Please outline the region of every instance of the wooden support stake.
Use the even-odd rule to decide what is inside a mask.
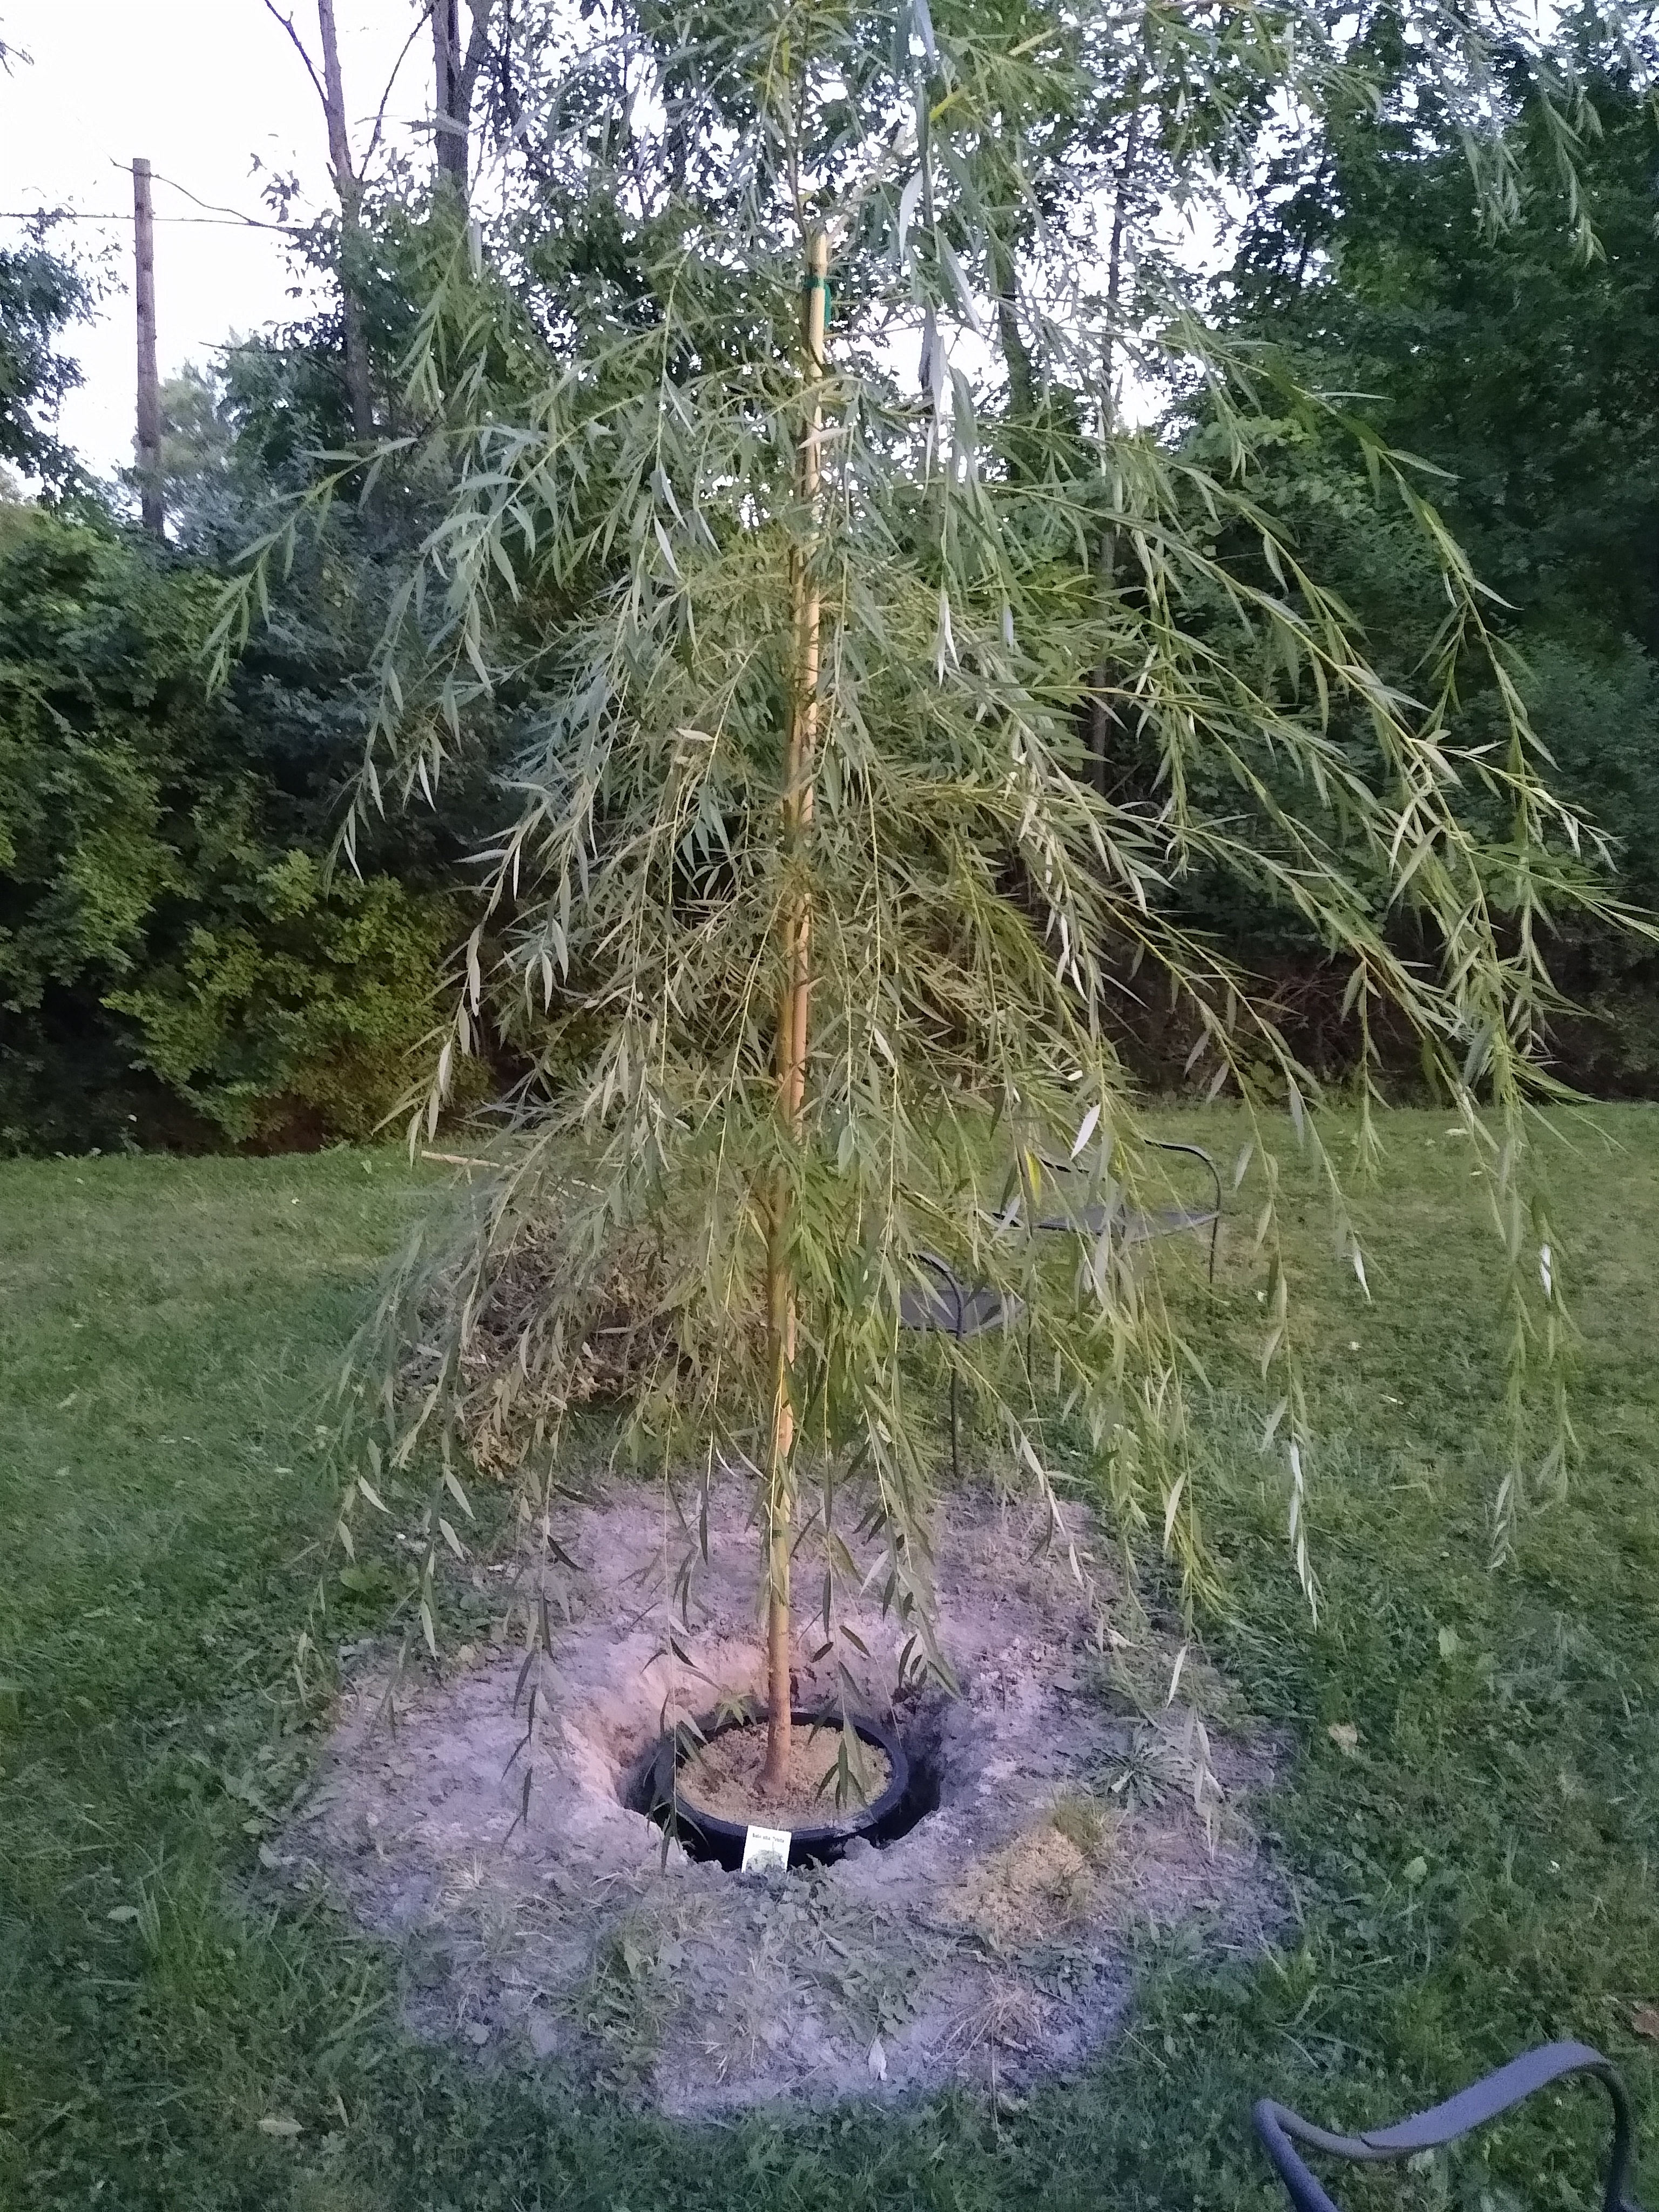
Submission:
[[[768,1474],[768,1747],[761,1778],[762,1791],[780,1788],[788,1771],[792,1738],[790,1678],[790,1542],[794,1425],[791,1373],[795,1358],[797,1316],[789,1255],[789,1205],[787,1182],[781,1176],[769,1208],[766,1291],[772,1395]],[[811,567],[811,535],[790,556],[794,665],[782,805],[785,841],[792,857],[799,856],[813,811],[813,780],[818,734],[821,605]],[[783,940],[785,982],[779,1012],[776,1063],[779,1112],[793,1137],[801,1134],[805,1107],[811,988],[811,910],[804,893],[785,918]],[[803,329],[805,377],[815,386],[823,376],[827,316],[828,237],[820,229],[809,239]],[[804,428],[798,455],[798,489],[809,517],[815,518],[820,484],[821,408],[815,392]]]
[[[137,459],[143,528],[158,539],[165,536],[165,520],[161,474],[161,416],[156,337],[151,164],[146,158],[136,157],[133,161],[137,328]]]

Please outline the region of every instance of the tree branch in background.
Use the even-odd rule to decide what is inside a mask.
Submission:
[[[505,136],[532,176],[543,186],[551,182],[551,172],[540,153],[531,143],[526,132],[523,100],[514,72],[514,27],[511,0],[502,0],[501,37],[492,44],[494,90],[500,116],[505,118]],[[684,187],[683,142],[680,160],[674,172],[675,189]]]
[[[281,27],[298,54],[323,107],[328,137],[330,164],[341,207],[342,225],[339,276],[344,344],[346,382],[353,439],[359,443],[369,442],[374,434],[368,354],[359,303],[353,289],[352,275],[361,245],[361,179],[351,159],[332,0],[318,0],[323,65],[321,76],[290,15],[283,15],[271,0],[263,0],[267,14]]]
[[[1009,196],[1013,204],[1008,216],[1006,233],[996,221],[988,223],[988,265],[1008,390],[1008,414],[1011,431],[1030,426],[1036,409],[1036,388],[1032,361],[1020,331],[1018,266],[1019,216],[1019,150],[1017,137],[1005,126],[1004,133],[1010,178]]]
[[[1143,74],[1138,67],[1130,82],[1128,121],[1115,188],[1113,216],[1109,249],[1106,322],[1103,349],[1103,406],[1107,412],[1103,429],[1109,439],[1116,427],[1114,353],[1121,309],[1123,252],[1138,167],[1143,107]],[[1102,796],[1109,795],[1112,740],[1121,731],[1121,720],[1109,698],[1110,670],[1103,660],[1094,671],[1090,703],[1089,749]],[[1109,599],[1115,587],[1118,532],[1109,525],[1103,535],[1100,559],[1103,595]]]
[[[376,109],[374,122],[359,171],[360,176],[365,176],[382,141],[386,111],[398,76],[422,27],[432,15],[434,0],[425,0],[390,72]]]
[[[323,84],[302,39],[296,30],[292,16],[282,15],[272,0],[263,0],[266,11],[283,30],[299,55],[326,114],[328,111],[328,99]]]
[[[440,176],[448,176],[464,198],[467,190],[471,106],[477,78],[489,49],[489,22],[494,0],[469,0],[471,27],[464,55],[460,44],[459,0],[434,0],[430,10],[434,33],[435,78],[434,117],[434,159]]]

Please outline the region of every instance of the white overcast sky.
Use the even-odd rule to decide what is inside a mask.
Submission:
[[[66,404],[59,429],[99,473],[131,461],[136,349],[131,282],[131,159],[147,155],[155,170],[157,338],[162,376],[209,356],[225,339],[294,313],[280,237],[231,224],[167,219],[204,216],[178,188],[250,216],[265,215],[251,159],[301,178],[313,208],[331,203],[323,111],[299,58],[259,0],[0,0],[0,39],[33,58],[0,77],[0,211],[62,206],[125,220],[70,224],[56,234],[90,250],[112,244],[117,280],[96,326],[75,328],[67,343],[82,364],[86,384]],[[346,98],[360,149],[403,46],[417,23],[415,0],[337,0]],[[422,30],[410,50],[387,107],[388,131],[406,144],[430,108],[431,37]],[[278,0],[312,46],[316,52],[315,0]],[[3,222],[0,241],[18,242],[22,226]]]
[[[253,166],[300,176],[305,191],[300,217],[333,204],[322,108],[299,56],[260,0],[0,0],[0,40],[32,58],[0,74],[0,216],[60,207],[103,219],[63,225],[53,240],[92,255],[107,248],[110,288],[95,325],[72,327],[64,343],[81,364],[85,383],[66,401],[58,429],[100,475],[132,460],[136,346],[131,288],[131,158],[147,155],[155,173],[157,323],[161,375],[206,361],[224,341],[304,311],[289,296],[292,279],[280,234],[215,216],[188,198],[263,219],[267,214]],[[432,51],[424,0],[336,0],[347,105],[360,155],[387,86],[386,140],[428,161]],[[316,56],[317,0],[277,0]],[[1191,234],[1170,241],[1182,258],[1202,259],[1215,242]],[[0,243],[18,243],[27,234],[20,221],[0,219]]]

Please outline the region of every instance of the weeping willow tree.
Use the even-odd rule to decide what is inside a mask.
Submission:
[[[621,1271],[649,1358],[635,1379],[629,1435],[667,1466],[747,1474],[763,1564],[769,1771],[787,1759],[793,1638],[809,1617],[832,1644],[855,1532],[883,1547],[883,1595],[908,1630],[902,1668],[943,1668],[929,1604],[939,1379],[902,1355],[902,1302],[936,1261],[999,1295],[1018,1331],[938,1344],[1001,1450],[1059,1516],[1057,1483],[1085,1477],[1127,1547],[1150,1531],[1199,1588],[1206,1572],[1182,1343],[1151,1254],[1127,1234],[1151,1173],[1123,1045],[1129,1010],[1156,988],[1192,1028],[1194,1067],[1251,1118],[1286,1112],[1326,1181],[1344,1263],[1366,1279],[1316,1099],[1260,987],[1182,922],[1182,881],[1200,869],[1293,909],[1345,970],[1370,1147],[1379,1012],[1407,1034],[1477,1144],[1508,1257],[1514,1460],[1498,1516],[1514,1513],[1537,1391],[1559,1388],[1565,1329],[1527,1144],[1552,991],[1540,944],[1553,903],[1608,904],[1582,858],[1595,841],[1551,792],[1481,592],[1410,465],[1336,408],[1208,333],[1152,244],[1156,212],[1227,185],[1283,114],[1374,95],[1360,63],[1294,5],[850,4],[802,0],[690,9],[622,0],[571,35],[550,13],[509,105],[532,180],[495,231],[453,227],[408,366],[414,436],[376,462],[414,471],[441,511],[394,610],[353,816],[434,793],[486,696],[516,713],[521,737],[419,1128],[433,1129],[463,1060],[489,1032],[526,1069],[458,1238],[411,1254],[380,1315],[376,1436],[346,1492],[378,1504],[384,1461],[434,1468],[419,1613],[428,1638],[458,1435],[524,1438],[505,1450],[547,1543],[561,1423]],[[1262,441],[1319,416],[1358,442],[1382,501],[1404,507],[1438,568],[1445,620],[1410,696],[1375,672],[1347,615],[1253,497]],[[1295,1570],[1316,1601],[1303,1504],[1313,1444],[1294,1352],[1271,1156],[1263,1144],[1264,1449],[1283,1454]],[[1413,20],[1419,70],[1466,116],[1475,175],[1500,218],[1509,179],[1492,23],[1425,10]],[[543,1262],[507,1369],[478,1382],[478,1337],[502,1271],[533,1243]],[[1058,1243],[1035,1227],[1054,1157],[1104,1230]],[[1456,700],[1474,666],[1504,703],[1503,749],[1460,747]],[[1158,430],[1149,394],[1201,390],[1218,463]],[[228,651],[305,513],[257,551],[222,629]],[[826,1579],[797,1604],[791,1557],[809,1522],[821,1528]],[[1574,94],[1535,71],[1571,177]]]

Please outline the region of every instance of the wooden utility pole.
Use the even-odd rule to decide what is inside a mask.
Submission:
[[[350,153],[333,0],[318,0],[324,75],[323,88],[331,162],[341,206],[342,222],[340,284],[343,327],[347,389],[354,441],[361,444],[371,441],[374,435],[368,360],[359,302],[353,289],[353,268],[361,236],[361,185]]]
[[[761,1778],[762,1791],[779,1790],[788,1771],[792,1744],[790,1679],[790,1563],[794,1419],[792,1372],[796,1355],[797,1307],[789,1251],[789,1207],[787,1182],[781,1174],[769,1208],[766,1298],[772,1397],[768,1473],[768,1746]],[[798,489],[808,517],[808,535],[790,556],[794,665],[785,764],[782,827],[791,858],[799,860],[812,817],[819,718],[821,602],[811,562],[821,476],[822,411],[816,388],[824,371],[828,298],[826,234],[818,229],[809,238],[804,311],[805,373],[813,393],[798,453]],[[783,927],[784,981],[779,1011],[776,1052],[777,1109],[792,1138],[799,1139],[804,1127],[811,988],[811,909],[804,891],[787,911]]]
[[[161,472],[161,416],[156,337],[151,166],[147,159],[136,156],[133,161],[137,325],[137,458],[143,527],[159,539],[166,534]]]

